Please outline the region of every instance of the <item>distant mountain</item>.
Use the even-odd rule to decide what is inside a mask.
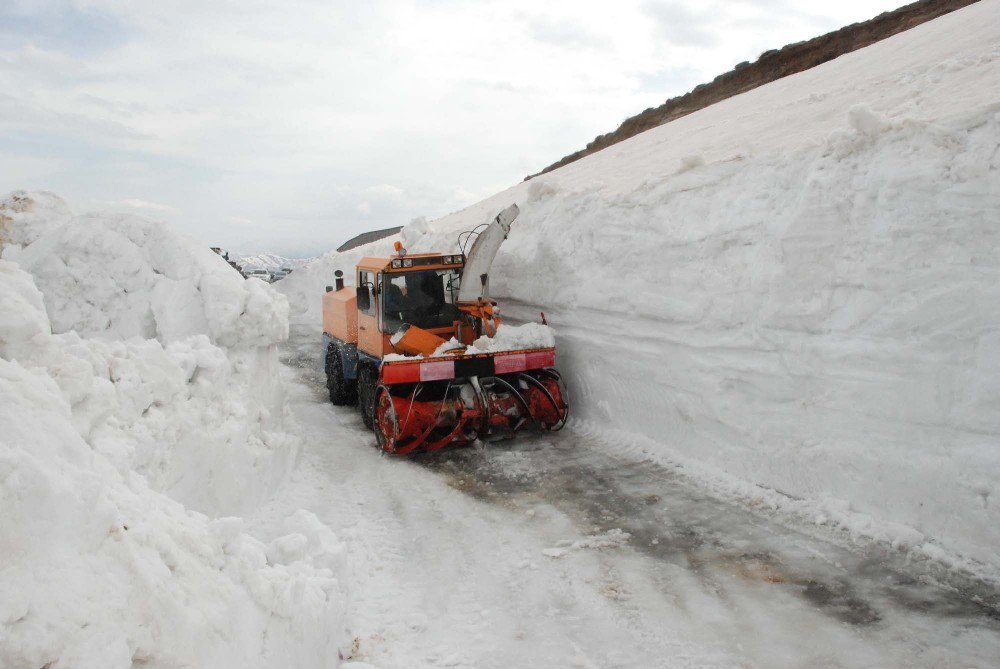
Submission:
[[[251,269],[262,269],[273,270],[283,268],[290,268],[294,269],[302,266],[309,262],[311,258],[302,259],[300,258],[288,258],[272,253],[263,252],[249,255],[233,254],[234,260],[246,270]]]

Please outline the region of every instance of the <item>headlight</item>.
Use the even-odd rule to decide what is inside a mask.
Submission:
[[[395,268],[400,268],[401,266],[401,261],[397,259],[392,261],[392,267]]]
[[[446,264],[451,264],[453,261],[453,256],[444,256],[443,259],[443,263]]]
[[[411,267],[412,265],[412,259],[406,258],[402,260],[402,266],[405,267]]]

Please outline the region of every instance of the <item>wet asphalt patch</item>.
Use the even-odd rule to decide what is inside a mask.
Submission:
[[[982,602],[1000,602],[997,593],[985,590],[978,593],[960,592],[900,571],[902,561],[889,548],[872,545],[855,551],[807,536],[738,505],[709,496],[671,470],[650,461],[631,461],[610,456],[585,443],[572,443],[576,435],[568,432],[557,435],[530,435],[514,441],[416,456],[411,461],[445,476],[451,486],[481,500],[523,511],[548,503],[575,522],[583,535],[619,530],[629,533],[628,546],[652,559],[689,569],[714,590],[723,579],[734,576],[791,592],[834,619],[853,626],[878,625],[887,610],[900,609],[929,616],[962,619],[970,625],[990,628],[1000,634],[1000,607]]]

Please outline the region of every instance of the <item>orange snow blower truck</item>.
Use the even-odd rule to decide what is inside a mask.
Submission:
[[[323,301],[325,367],[330,399],[336,405],[357,404],[366,426],[374,429],[377,444],[384,452],[402,455],[422,450],[431,451],[481,438],[504,438],[529,425],[546,430],[562,429],[569,413],[559,373],[554,369],[555,349],[549,346],[521,349],[480,352],[470,344],[495,335],[499,320],[496,302],[489,298],[489,272],[494,258],[519,210],[513,204],[488,223],[459,237],[463,252],[410,254],[396,241],[396,256],[362,258],[355,268],[355,287],[344,287],[343,272],[336,271],[336,288],[328,286]],[[463,251],[473,237],[471,249]]]

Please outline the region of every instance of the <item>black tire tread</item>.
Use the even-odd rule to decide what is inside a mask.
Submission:
[[[342,406],[354,404],[356,400],[357,388],[356,381],[346,379],[344,372],[342,358],[335,344],[331,344],[327,351],[325,367],[330,400],[333,405]]]
[[[373,429],[374,423],[375,393],[378,380],[377,374],[375,368],[370,364],[365,364],[360,366],[358,371],[357,394],[358,407],[362,417],[364,424],[367,429]]]

